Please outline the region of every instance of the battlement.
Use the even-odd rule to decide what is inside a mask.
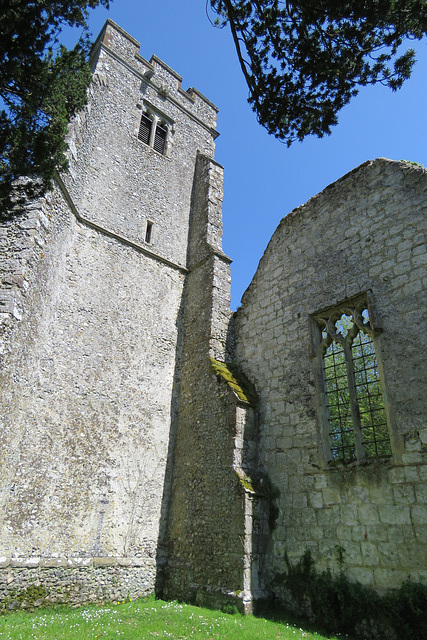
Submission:
[[[121,62],[147,85],[156,90],[159,96],[165,100],[169,99],[184,110],[199,119],[217,136],[216,129],[216,117],[219,109],[200,92],[192,86],[185,91],[182,87],[182,77],[158,57],[153,54],[149,62],[139,54],[140,43],[110,19],[108,19],[93,46],[91,62],[94,71],[99,69],[99,61],[103,62],[103,54],[109,55]]]

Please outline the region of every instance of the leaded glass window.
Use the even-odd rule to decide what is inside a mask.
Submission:
[[[319,342],[317,350],[322,386],[322,407],[329,458],[336,461],[349,462],[392,455],[384,401],[374,344],[374,331],[370,318],[366,300],[360,300],[355,303],[347,303],[329,312],[318,314],[315,318],[318,328]]]

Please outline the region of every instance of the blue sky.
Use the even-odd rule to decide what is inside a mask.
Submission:
[[[331,136],[322,139],[310,138],[289,148],[271,136],[259,125],[247,102],[247,90],[228,29],[218,30],[210,24],[205,12],[205,0],[113,0],[109,12],[100,7],[91,13],[89,24],[95,38],[108,16],[141,42],[140,54],[148,60],[155,53],[183,77],[183,89],[194,86],[219,107],[218,130],[221,134],[217,141],[216,159],[225,168],[223,217],[224,221],[223,249],[232,259],[232,309],[236,308],[244,291],[249,284],[270,238],[282,217],[346,173],[365,161],[379,157],[411,160],[427,166],[427,131],[426,100],[427,56],[426,41],[416,44],[418,62],[411,78],[401,90],[395,93],[382,86],[363,88],[354,101],[340,112],[339,121]]]

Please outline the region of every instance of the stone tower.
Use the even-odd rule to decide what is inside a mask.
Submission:
[[[138,54],[139,43],[109,19],[96,42],[93,55],[93,82],[86,110],[70,126],[70,168],[51,193],[2,230],[1,345],[1,517],[0,552],[8,594],[24,593],[35,582],[45,585],[47,600],[73,599],[77,601],[152,593],[157,582],[173,595],[197,580],[196,592],[208,587],[221,593],[243,592],[243,564],[240,537],[244,532],[245,498],[233,467],[233,446],[227,400],[216,406],[216,387],[227,382],[218,381],[208,358],[225,361],[229,318],[229,259],[222,253],[222,169],[213,159],[217,108],[195,89],[182,90],[180,76],[155,56],[148,62]],[[198,554],[181,543],[182,517],[204,535],[201,544],[210,547],[199,491],[208,476],[214,501],[232,518],[236,501],[240,504],[233,527],[233,570],[222,572],[218,585],[210,567],[193,570]],[[216,447],[225,451],[220,462],[197,444],[197,429],[205,438],[212,427]],[[209,386],[211,390],[210,422],[201,425],[197,400]],[[218,474],[235,488],[219,501],[216,484]],[[214,562],[220,553],[225,559],[230,539],[215,544]],[[191,447],[173,472],[175,439],[179,451]],[[170,547],[174,562],[165,579],[162,569]],[[177,544],[171,540],[168,523],[170,504]],[[224,431],[211,421],[225,419]],[[222,437],[232,444],[226,451]],[[185,400],[179,402],[181,385]]]

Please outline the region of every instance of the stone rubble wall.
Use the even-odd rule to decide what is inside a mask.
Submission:
[[[107,33],[114,32],[114,41],[107,46],[102,45],[96,51],[93,81],[86,110],[71,123],[69,137],[70,153],[70,171],[64,181],[76,206],[83,217],[139,244],[184,268],[187,260],[187,246],[189,230],[189,215],[196,157],[199,152],[214,158],[215,121],[182,104],[181,94],[177,88],[165,95],[161,90],[161,80],[157,74],[158,64],[150,80],[139,67],[142,63],[135,57],[131,67],[124,63],[120,47],[111,49],[116,40],[129,42],[111,23],[106,24]],[[170,150],[167,156],[160,154],[137,138],[142,111],[148,104],[172,123]],[[153,224],[150,244],[145,242],[147,220]]]
[[[286,570],[285,552],[294,563],[310,548],[319,569],[338,570],[341,549],[347,576],[381,588],[397,586],[407,577],[426,582],[427,510],[424,332],[425,287],[425,237],[422,232],[426,212],[427,171],[407,163],[381,159],[362,165],[282,220],[234,319],[230,312],[230,260],[222,251],[222,168],[213,159],[217,108],[196,90],[182,91],[180,76],[154,55],[149,63],[138,54],[139,43],[108,20],[92,53],[94,76],[86,109],[73,120],[69,129],[70,167],[47,197],[29,204],[25,213],[0,227],[0,515],[0,595],[8,609],[64,600],[76,604],[145,595],[155,589],[166,596],[217,606],[232,601],[249,612],[254,598],[269,594],[283,596],[273,579]],[[315,382],[311,315],[368,291],[375,323],[384,330],[375,340],[390,425],[392,458],[344,466],[327,464]],[[164,156],[137,139],[139,121],[146,108],[168,122],[168,147]],[[236,362],[256,387],[258,398],[246,401],[217,369],[230,372]],[[147,223],[152,224],[152,238],[146,237]]]
[[[399,586],[406,578],[427,583],[427,489],[425,401],[425,308],[426,274],[425,227],[427,195],[427,170],[406,163],[378,159],[355,170],[285,217],[272,237],[235,319],[236,360],[255,385],[259,396],[260,429],[259,462],[281,494],[275,502],[279,514],[266,551],[264,575],[268,589],[275,576],[286,572],[285,551],[294,563],[309,548],[319,569],[339,570],[338,549],[344,549],[344,568],[349,578],[381,588]],[[378,359],[384,375],[386,404],[389,415],[393,458],[330,468],[325,461],[313,362],[311,315],[368,290],[375,322],[384,332],[374,341]]]
[[[80,224],[71,215],[61,232],[56,228],[54,242],[47,236],[31,279],[21,317],[11,333],[2,360],[1,379],[2,424],[1,435],[3,455],[1,505],[4,518],[1,529],[1,557],[8,559],[89,557],[94,554],[112,557],[136,557],[155,566],[168,452],[172,407],[171,402],[177,343],[177,326],[184,278],[182,274]],[[51,195],[53,210],[67,209],[60,193]],[[42,209],[59,224],[62,215],[50,215],[46,203]]]
[[[253,415],[251,407],[239,401],[236,395],[212,369],[210,357],[223,361],[230,357],[228,345],[230,278],[229,260],[221,250],[220,206],[222,199],[222,170],[208,158],[199,155],[196,170],[196,179],[192,202],[192,233],[190,237],[189,272],[186,280],[177,428],[175,442],[170,512],[168,530],[169,550],[163,592],[165,596],[218,607],[227,602],[235,602],[244,610],[250,610],[252,597],[251,562],[252,504],[238,476],[235,449],[243,446],[245,423],[252,427]]]
[[[32,559],[26,562],[20,561],[8,561],[0,564],[2,568],[0,575],[0,610],[5,612],[16,609],[28,609],[39,606],[47,606],[51,604],[64,604],[77,605],[95,602],[132,600],[152,594],[156,573],[155,561],[132,561],[127,558],[109,558],[89,558],[64,561],[39,561]]]
[[[27,292],[31,286],[32,272],[32,266],[42,252],[45,241],[45,236],[50,226],[50,222],[46,214],[47,204],[42,198],[32,204],[26,217],[21,216],[16,224],[10,220],[4,223],[0,229],[0,271],[1,275],[0,296],[0,356],[8,350],[10,336],[14,326],[22,319]]]

